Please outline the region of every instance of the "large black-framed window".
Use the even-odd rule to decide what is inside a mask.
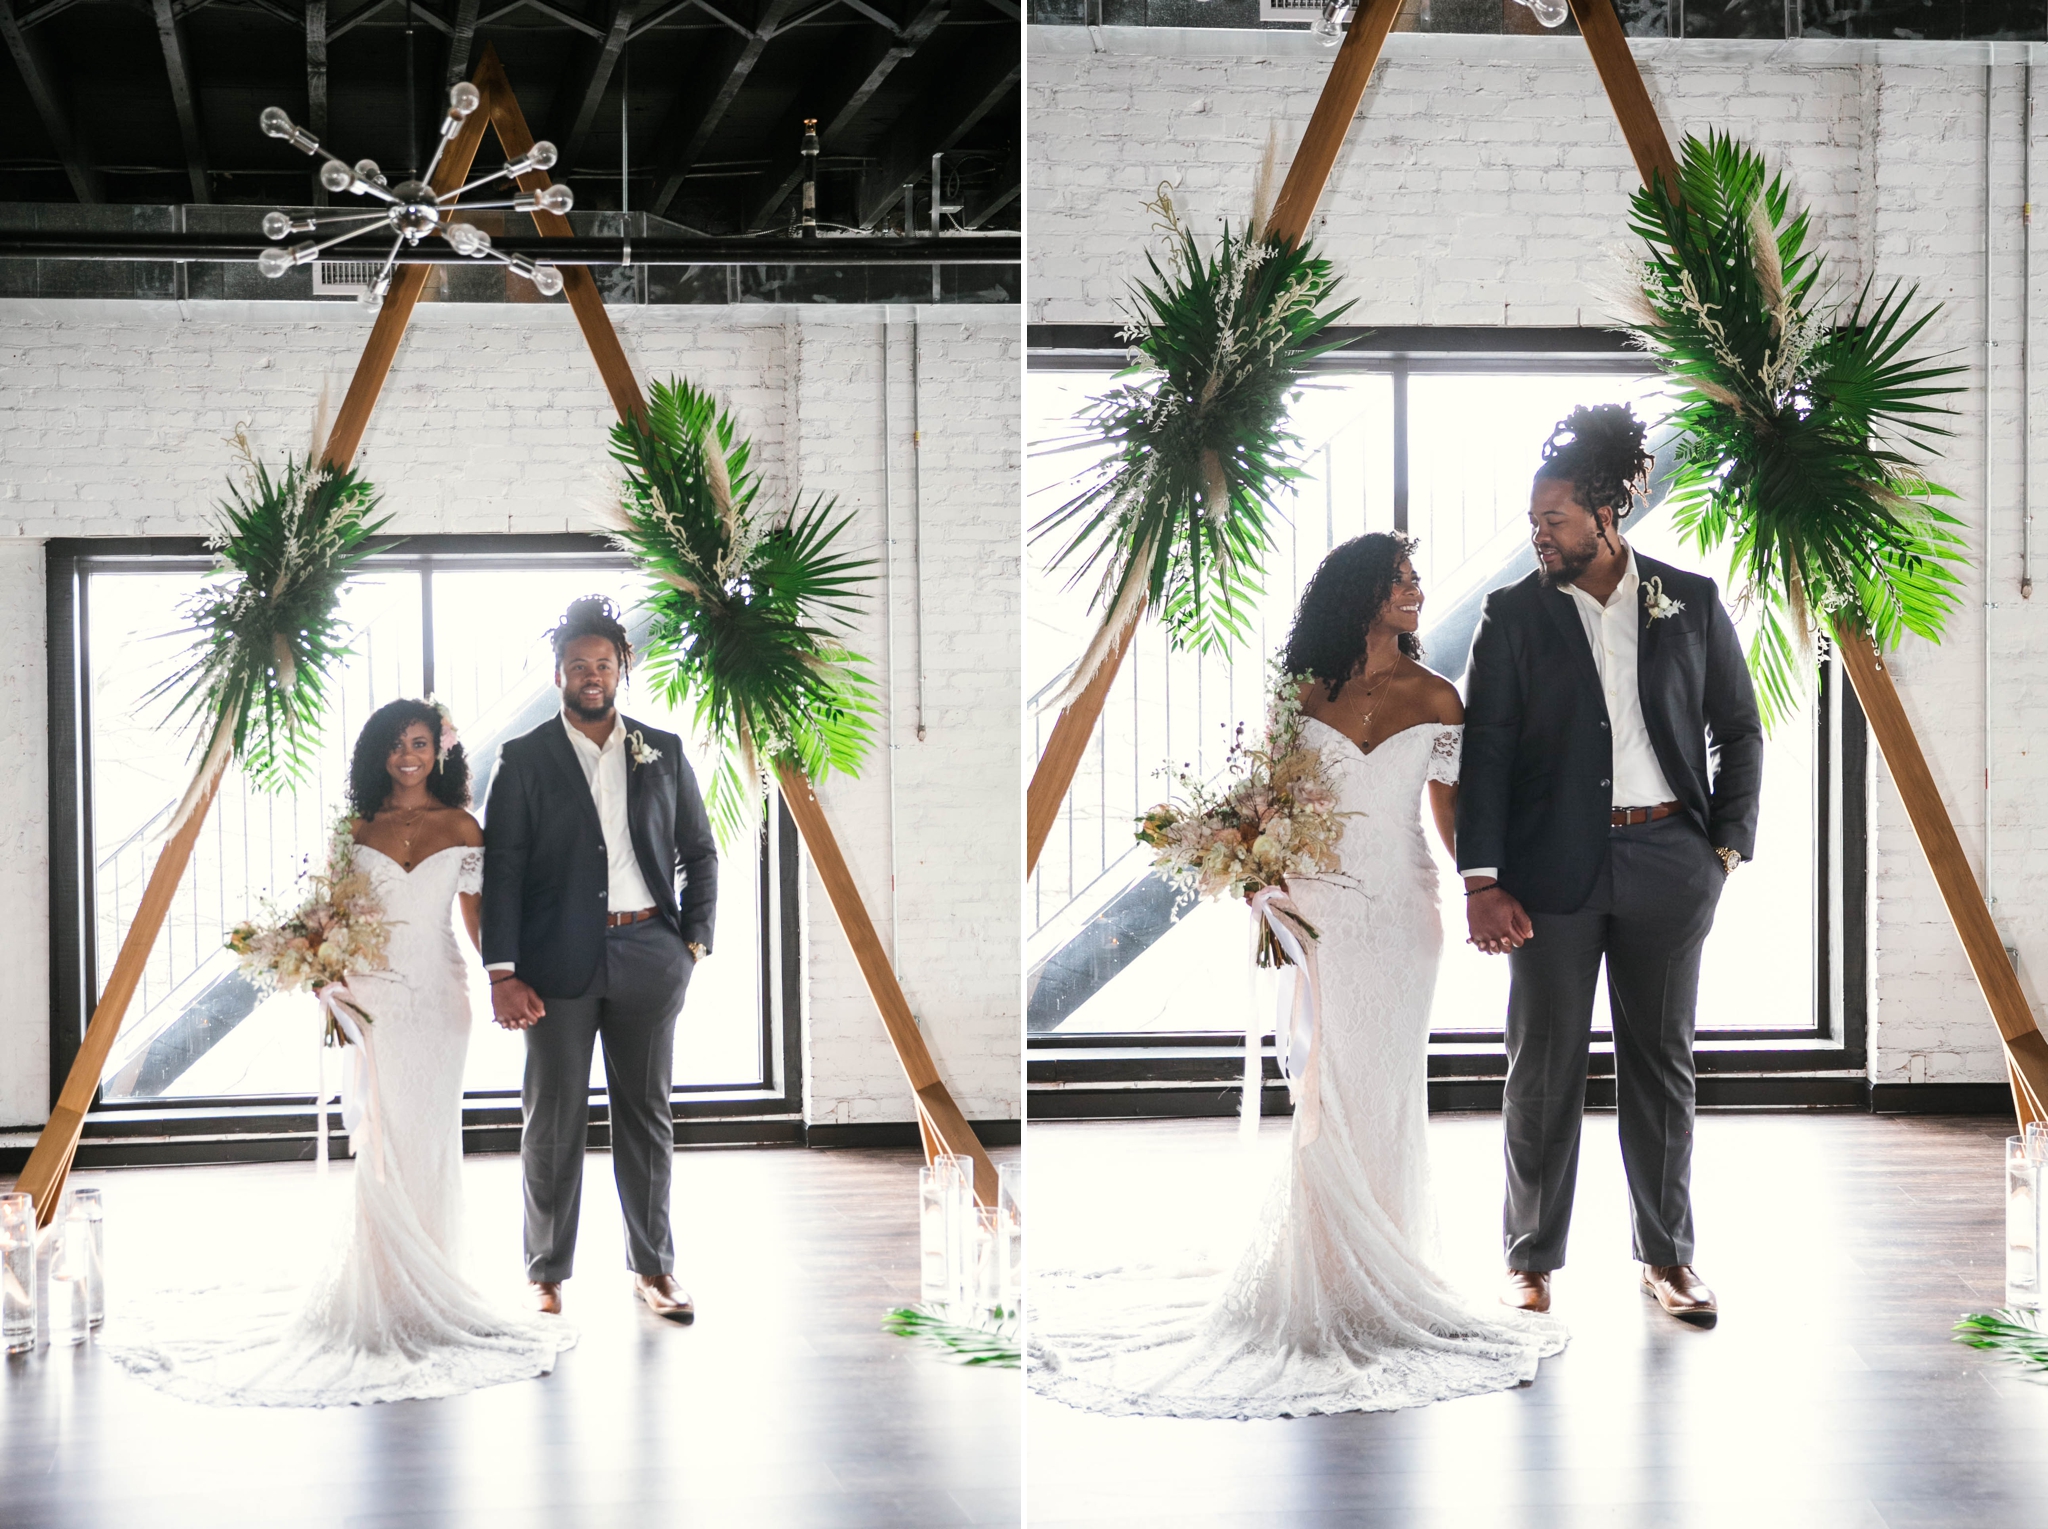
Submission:
[[[505,535],[380,538],[344,599],[356,635],[326,740],[321,779],[289,797],[266,798],[233,779],[223,791],[95,1102],[96,1117],[247,1118],[302,1113],[313,1095],[295,1018],[275,1018],[278,999],[253,996],[218,955],[219,930],[264,896],[289,896],[288,863],[321,851],[325,825],[339,808],[339,763],[369,708],[400,695],[437,694],[455,710],[483,798],[498,742],[553,715],[540,636],[569,597],[592,591],[627,595],[632,575],[626,558],[598,537]],[[182,645],[165,613],[207,577],[213,561],[197,539],[56,540],[47,546],[51,756],[52,1098],[64,1082],[159,837],[170,785],[189,776],[184,739],[161,730],[163,704],[137,701]],[[700,972],[680,1025],[673,1109],[678,1120],[801,1113],[799,854],[795,826],[778,799],[747,851],[726,850],[716,953]],[[464,1116],[471,1129],[517,1118],[518,1040],[481,1023],[473,1034]],[[654,698],[628,691],[623,704],[658,725],[676,725]]]
[[[1421,530],[1425,583],[1451,608],[1425,612],[1425,633],[1459,671],[1484,591],[1508,580],[1514,555],[1526,558],[1525,533],[1488,501],[1483,466],[1457,460],[1490,429],[1543,430],[1513,379],[1553,389],[1564,405],[1655,384],[1645,360],[1616,334],[1592,330],[1354,329],[1317,370],[1343,391],[1346,415],[1308,395],[1297,417],[1315,470],[1284,527],[1282,559],[1310,568],[1326,544],[1364,529]],[[1174,763],[1212,764],[1226,739],[1221,719],[1245,715],[1259,665],[1232,664],[1203,676],[1194,662],[1147,651],[1141,635],[1051,837],[1026,905],[1032,983],[1027,1044],[1036,1113],[1059,1088],[1190,1086],[1233,1074],[1243,1030],[1176,1025],[1171,1009],[1122,1024],[1110,984],[1166,945],[1161,926],[1186,915],[1126,850],[1128,805],[1166,791],[1150,773],[1168,747]],[[1824,659],[1806,718],[1772,739],[1779,817],[1770,874],[1778,927],[1797,922],[1811,933],[1771,980],[1702,1012],[1701,1071],[1778,1073],[1862,1068],[1867,1014],[1869,754],[1862,711],[1833,661]],[[1111,327],[1040,325],[1030,331],[1030,366],[1043,397],[1032,402],[1033,520],[1061,498],[1057,485],[1082,458],[1048,454],[1064,404],[1098,389],[1125,354]],[[1504,1061],[1499,1023],[1499,999],[1478,993],[1460,1015],[1441,992],[1432,1040],[1432,1079],[1497,1077]],[[1029,611],[1034,684],[1057,685],[1053,664],[1069,659],[1075,611]],[[1769,939],[1776,925],[1756,914],[1749,928],[1715,935],[1728,955]],[[1212,910],[1219,960],[1239,946],[1232,909]],[[1061,599],[1034,570],[1031,598],[1046,607]],[[1505,420],[1457,404],[1458,399],[1499,401]],[[1465,954],[1450,930],[1446,977]],[[1256,639],[1262,652],[1280,640],[1277,625]],[[1041,748],[1050,712],[1034,723]],[[1505,489],[1525,503],[1526,481]]]

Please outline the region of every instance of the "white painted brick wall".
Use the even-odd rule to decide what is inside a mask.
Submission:
[[[53,536],[200,535],[229,463],[224,438],[242,421],[273,455],[302,444],[323,388],[338,405],[369,326],[353,305],[91,303],[0,301],[0,636],[0,732],[11,748],[0,822],[0,969],[13,974],[0,1015],[0,1125],[42,1120],[47,1110],[47,838],[41,542]],[[1020,1113],[1020,757],[1014,723],[1020,679],[1015,428],[1020,400],[1017,309],[917,310],[927,441],[923,508],[929,742],[876,752],[860,781],[832,783],[825,799],[887,938],[890,772],[897,765],[896,873],[905,984],[945,1074],[970,1118],[1015,1119]],[[423,305],[415,315],[359,455],[401,533],[589,530],[605,499],[605,434],[615,416],[566,308]],[[882,310],[652,307],[610,310],[641,379],[680,374],[716,389],[738,412],[774,499],[799,480],[856,513],[855,540],[879,552],[884,534],[880,400]],[[914,1112],[878,1020],[814,875],[809,891],[806,1089],[809,1118],[829,1122],[908,1121]],[[897,351],[893,518],[901,540],[911,526],[908,350]],[[900,542],[893,607],[901,642],[913,623],[910,544]],[[858,639],[881,666],[880,600]],[[904,695],[914,674],[906,645],[897,670]],[[906,344],[914,312],[904,308],[893,326]]]
[[[1977,562],[1941,647],[1911,643],[1895,665],[1905,700],[1974,866],[1983,874],[1989,757],[1990,882],[1997,916],[2039,1014],[2048,981],[2048,750],[2037,742],[2048,692],[2048,586],[2034,602],[2019,597],[2022,516],[2020,48],[2002,48],[1992,88],[1992,485],[1987,516],[1985,482],[1985,49],[1808,42],[1758,44],[1636,43],[1635,53],[1672,139],[1719,126],[1761,148],[1813,215],[1814,240],[1839,278],[1913,281],[1944,309],[1922,342],[1968,369],[1953,441],[1935,476],[1957,491]],[[1626,247],[1626,198],[1638,177],[1582,44],[1574,38],[1440,38],[1400,33],[1391,38],[1320,206],[1315,235],[1346,276],[1354,324],[1598,324],[1607,310],[1596,285],[1608,251]],[[1149,234],[1144,202],[1164,180],[1198,230],[1247,214],[1270,127],[1284,172],[1332,57],[1304,34],[1031,28],[1028,317],[1037,322],[1111,322]],[[2005,1076],[1996,1036],[1895,792],[1881,769],[1876,812],[1876,985],[1871,1072],[1876,1081],[1999,1081]],[[1990,571],[1991,745],[1987,755],[1985,550]]]

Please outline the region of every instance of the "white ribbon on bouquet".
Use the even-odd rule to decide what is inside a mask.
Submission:
[[[355,1005],[344,984],[336,982],[325,986],[315,995],[321,1011],[347,1039],[351,1046],[344,1060],[341,1094],[342,1123],[357,1158],[367,1155],[380,1183],[385,1177],[381,1135],[381,1119],[372,1036],[374,1027]],[[319,1029],[319,1087],[316,1159],[324,1175],[328,1161],[328,1122],[326,1074],[327,1027],[324,1021]],[[356,1146],[359,1130],[362,1134],[360,1149]]]
[[[1316,1141],[1320,1126],[1318,1072],[1321,995],[1315,940],[1308,932],[1309,926],[1283,886],[1267,886],[1249,898],[1256,951],[1261,926],[1269,930],[1294,967],[1294,979],[1273,1026],[1280,1069],[1288,1083],[1297,1118],[1296,1146],[1304,1147]],[[1255,1017],[1248,1019],[1242,1128],[1248,1135],[1256,1132],[1263,1078],[1260,1042],[1265,1026]]]

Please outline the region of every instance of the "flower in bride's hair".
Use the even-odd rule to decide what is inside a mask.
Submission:
[[[440,754],[445,755],[459,743],[459,732],[450,708],[444,703],[429,695],[425,702],[434,708],[440,720],[438,747]]]

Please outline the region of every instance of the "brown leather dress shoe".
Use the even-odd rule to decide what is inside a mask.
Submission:
[[[670,1274],[650,1275],[635,1274],[634,1279],[635,1293],[657,1316],[683,1324],[690,1324],[694,1319],[694,1308],[690,1296],[678,1286]]]
[[[1550,1307],[1550,1273],[1546,1271],[1527,1271],[1510,1269],[1500,1299],[1501,1304],[1514,1308],[1539,1313],[1549,1312]]]
[[[1713,1291],[1702,1282],[1690,1265],[1674,1266],[1643,1266],[1642,1283],[1644,1289],[1655,1297],[1664,1311],[1681,1320],[1703,1327],[1711,1327],[1717,1322],[1717,1302]]]
[[[562,1283],[557,1281],[533,1281],[528,1283],[538,1311],[544,1314],[560,1315],[562,1311]]]

